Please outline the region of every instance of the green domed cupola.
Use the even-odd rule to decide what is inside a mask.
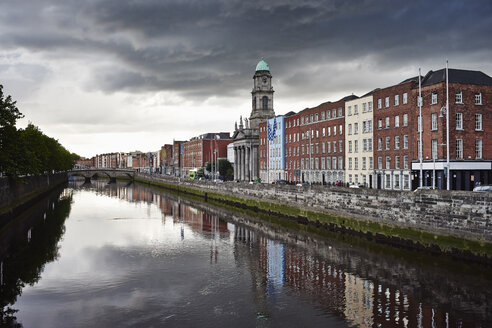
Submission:
[[[269,71],[269,67],[267,63],[263,60],[263,57],[258,63],[256,67],[256,71]]]

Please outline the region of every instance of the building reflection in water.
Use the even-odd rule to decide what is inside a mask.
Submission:
[[[232,224],[213,215],[192,206],[178,197],[164,194],[159,194],[154,190],[139,186],[102,188],[98,187],[98,192],[132,202],[154,203],[159,207],[164,218],[171,218],[174,224],[182,224],[181,237],[186,238],[186,231],[210,237],[210,263],[216,263],[219,259],[218,241],[231,237],[235,248],[234,252],[237,261],[249,266],[252,278],[252,286],[258,313],[258,320],[268,318],[270,305],[275,303],[277,294],[285,289],[304,297],[308,297],[317,307],[321,307],[325,313],[343,318],[350,326],[361,327],[463,327],[476,325],[474,315],[460,317],[449,311],[442,303],[451,302],[443,299],[440,306],[435,306],[421,302],[418,298],[384,283],[377,282],[378,277],[364,278],[358,273],[350,270],[350,259],[328,246],[320,252],[314,253],[289,241],[285,242],[267,237],[265,233],[241,224]],[[491,318],[484,314],[486,320]]]

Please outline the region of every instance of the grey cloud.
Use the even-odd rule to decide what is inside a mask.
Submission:
[[[322,75],[313,79],[305,72],[318,72],[326,75],[331,67],[337,72],[340,63],[350,60],[355,61],[370,57],[380,71],[400,69],[431,58],[454,56],[460,59],[478,52],[492,53],[492,47],[487,34],[492,28],[492,3],[488,1],[308,1],[300,3],[296,1],[115,1],[95,1],[33,2],[34,7],[23,16],[18,3],[8,2],[0,5],[5,23],[11,26],[24,26],[8,34],[0,34],[0,42],[11,48],[21,47],[34,51],[55,53],[64,58],[76,60],[81,56],[92,54],[112,61],[112,69],[105,69],[95,65],[86,68],[94,73],[87,85],[106,92],[125,91],[141,92],[163,90],[174,90],[192,98],[204,98],[217,94],[225,96],[235,94],[253,74],[255,64],[263,55],[270,64],[275,78],[284,79],[288,85],[296,85],[300,92],[313,92],[320,79],[331,78]],[[359,72],[345,72],[350,76],[359,76]]]

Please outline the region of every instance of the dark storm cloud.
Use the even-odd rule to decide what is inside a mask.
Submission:
[[[136,92],[166,90],[178,91],[191,97],[205,97],[217,94],[227,95],[248,87],[256,63],[263,55],[271,66],[274,77],[289,86],[308,93],[324,79],[329,87],[336,87],[338,81],[326,73],[343,71],[343,63],[370,58],[373,71],[388,71],[425,62],[437,56],[442,63],[446,57],[471,58],[488,62],[492,48],[488,33],[492,30],[492,1],[304,1],[169,1],[93,0],[89,1],[38,1],[26,2],[8,1],[0,4],[0,28],[4,31],[0,35],[0,42],[5,50],[22,48],[56,58],[76,59],[85,56],[102,58],[86,68],[94,73],[87,86],[109,92],[132,90]],[[351,76],[358,76],[356,72],[345,72]],[[367,68],[361,66],[355,69],[363,71]]]

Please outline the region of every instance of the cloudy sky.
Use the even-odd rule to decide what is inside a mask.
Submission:
[[[0,81],[6,94],[12,95],[25,117],[17,125],[22,128],[30,121],[48,135],[56,138],[69,150],[88,157],[104,152],[141,150],[152,151],[174,139],[185,140],[206,132],[231,132],[240,115],[250,116],[252,78],[257,63],[263,56],[270,66],[275,90],[274,107],[277,114],[296,111],[351,94],[361,95],[377,87],[389,86],[417,74],[420,66],[423,72],[443,68],[447,58],[452,68],[480,70],[492,76],[492,0],[455,1],[343,0],[321,1],[274,0],[266,1],[220,0],[24,0],[1,0],[0,5]]]

